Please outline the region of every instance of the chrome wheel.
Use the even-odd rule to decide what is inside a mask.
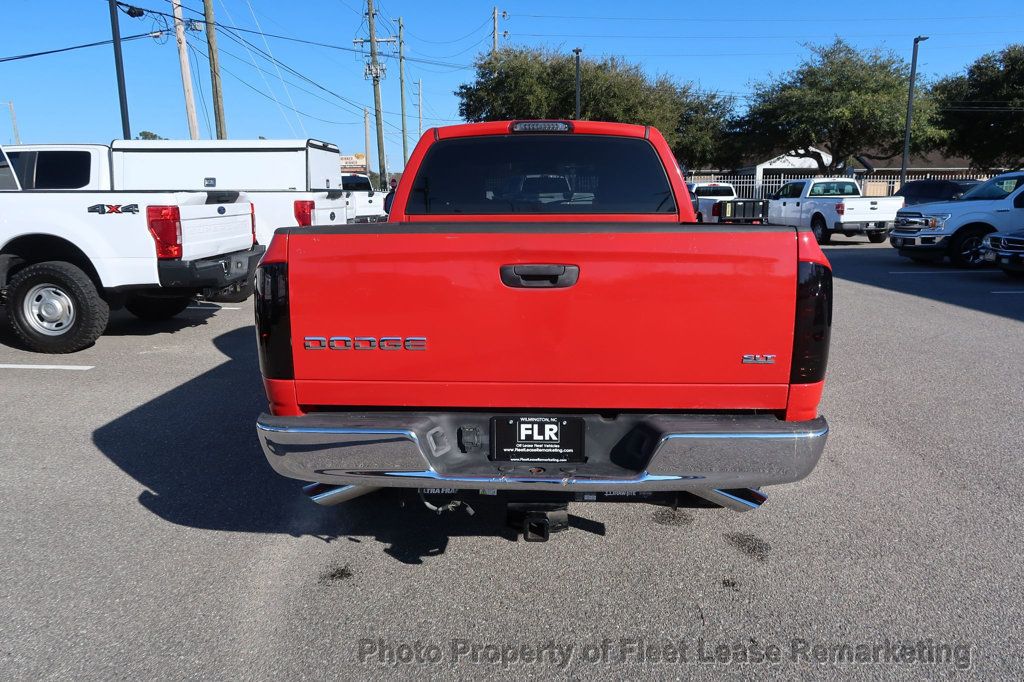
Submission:
[[[76,311],[74,303],[70,296],[62,289],[52,284],[41,284],[33,287],[28,291],[22,302],[24,317],[26,321],[35,331],[48,336],[58,336],[67,332],[74,323],[76,316]]]

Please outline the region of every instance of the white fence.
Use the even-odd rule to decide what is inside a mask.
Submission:
[[[687,176],[687,182],[717,182],[728,183],[734,186],[739,197],[749,199],[764,199],[775,193],[788,181],[825,176],[821,174],[791,175],[782,176],[776,175],[766,175],[758,186],[754,175],[736,175],[702,172],[696,172]],[[865,176],[859,174],[855,177],[866,196],[889,196],[900,188],[899,173],[876,172]],[[936,179],[969,179],[988,180],[992,175],[961,172],[912,172],[907,175],[907,180]]]

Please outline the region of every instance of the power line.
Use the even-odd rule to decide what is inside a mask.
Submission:
[[[735,18],[731,16],[719,18],[693,17],[615,16],[546,15],[534,14],[514,14],[509,17],[518,18],[572,20],[663,22],[712,23],[793,23],[797,22],[810,23],[829,23],[837,20],[833,18],[749,18]],[[1008,19],[1020,18],[1024,15],[1003,15],[998,16],[912,17],[842,17],[841,21],[845,23],[858,22],[878,23],[883,21],[900,22],[937,21],[994,20],[1002,22]]]
[[[280,81],[293,108],[295,103],[278,67],[277,74]],[[262,27],[259,22],[254,9],[250,0],[246,0],[246,2],[257,28],[262,31]],[[302,123],[301,119],[296,119],[304,136],[308,135]],[[265,37],[263,37],[264,44],[269,54],[273,55],[272,51]]]
[[[526,33],[516,32],[515,36],[564,38],[625,39],[642,41],[657,40],[710,40],[721,41],[721,37],[713,35],[671,35],[599,34],[553,33]],[[766,40],[771,39],[806,40],[810,37],[806,34],[796,35],[729,35],[731,40]],[[956,36],[973,35],[1018,34],[1018,31],[984,31],[980,32],[931,33],[930,36]],[[887,34],[874,33],[870,34],[844,34],[842,38],[906,38],[906,33],[891,33]]]
[[[307,118],[334,125],[357,125],[357,122],[340,122],[321,118],[282,103],[277,100],[273,97],[221,65],[221,69],[243,85],[271,101],[273,101],[279,106],[290,109],[297,114]],[[230,55],[237,59],[241,59],[235,55]]]
[[[113,44],[114,40],[108,39],[94,42],[70,46],[62,48],[18,55],[9,56],[0,58],[0,63],[21,60],[41,56],[66,52],[91,47]],[[157,38],[163,34],[158,31],[127,36],[121,38],[122,43],[148,37]]]
[[[199,100],[202,108],[206,125],[208,137],[212,137],[212,128],[205,98],[199,66],[200,66],[196,48],[192,44],[187,44],[195,64],[196,78],[198,85]]]
[[[451,44],[463,41],[473,36],[485,27],[491,24],[492,20],[489,16],[482,24],[462,37],[451,40],[437,41],[423,38],[407,30],[407,33],[418,41],[431,44]]]
[[[343,105],[308,90],[292,82],[288,81],[291,86],[302,91],[327,103],[347,111],[351,112],[351,109],[346,109]],[[236,54],[226,50],[221,49],[221,52],[246,65],[246,59]],[[252,67],[261,72],[270,75],[274,74],[253,63]],[[356,125],[360,122],[347,122],[343,123],[334,121],[329,122],[340,125]],[[229,32],[224,32],[227,37],[237,42],[240,40]],[[318,85],[320,87],[336,97],[340,96]],[[297,112],[310,118],[317,118],[303,112]],[[262,91],[259,93],[269,98],[270,96]],[[357,106],[349,102],[345,102],[351,107]],[[312,82],[309,78],[302,77],[306,80]],[[360,109],[357,113],[362,113]]]
[[[295,136],[296,132],[277,97],[266,78],[262,70],[260,70],[260,77],[267,89],[270,96],[277,105],[279,111],[286,123],[292,135]],[[256,61],[248,47],[243,45],[254,67],[256,67]],[[234,22],[233,18],[225,3],[221,0],[221,5],[230,20]],[[294,108],[294,101],[292,105]]]
[[[356,109],[351,113],[362,114],[362,109],[370,106],[347,97],[340,95],[310,78],[264,51],[249,41],[236,34],[234,28],[227,29],[222,25],[218,24],[228,38],[240,44],[246,45],[266,60],[279,66],[284,70]],[[382,110],[382,113],[393,116],[400,116],[400,113]],[[397,126],[388,121],[383,122],[397,131],[401,129]],[[237,55],[232,55],[237,59]]]
[[[356,48],[310,40],[234,26],[228,25],[215,21],[214,26],[221,29],[256,35],[303,44],[321,47],[363,55],[363,51]],[[474,65],[447,63],[429,59],[406,57],[407,61],[459,69],[475,69]],[[135,6],[145,12],[161,16],[174,18],[174,16],[158,10]],[[386,54],[387,58],[396,58],[394,54]],[[184,9],[194,12],[195,14],[196,10],[183,6]],[[124,3],[119,3],[125,7],[130,6]]]

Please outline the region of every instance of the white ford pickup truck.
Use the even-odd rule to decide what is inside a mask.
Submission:
[[[6,303],[7,316],[16,336],[32,351],[52,353],[74,352],[91,344],[104,332],[111,308],[124,307],[137,316],[149,320],[169,318],[183,311],[197,294],[210,295],[248,281],[265,248],[256,244],[253,206],[238,192],[182,192],[122,190],[110,178],[109,166],[87,148],[68,148],[51,154],[18,152],[13,160],[0,148],[0,302]]]
[[[97,172],[91,175],[89,184],[78,189],[110,189],[109,183],[122,190],[242,191],[255,208],[257,243],[267,245],[278,227],[297,227],[355,222],[356,198],[342,188],[339,148],[335,145],[311,139],[288,140],[115,140],[109,145],[9,145],[4,148],[17,167],[20,155],[35,154],[45,160],[46,156],[68,152],[91,155]],[[36,181],[35,189],[54,189]]]
[[[1024,172],[1017,171],[1000,175],[974,187],[955,201],[915,205],[899,212],[895,227],[891,234],[891,244],[900,254],[918,262],[935,262],[948,257],[953,264],[963,267],[978,267],[985,264],[986,248],[984,242],[986,235],[997,232],[1010,232],[1024,227]],[[999,261],[999,265],[1012,265],[1009,261]]]
[[[829,242],[833,233],[840,233],[845,235],[866,234],[871,243],[884,242],[904,201],[902,197],[862,197],[860,189],[855,181],[847,178],[816,178],[796,180],[785,183],[778,192],[770,197],[769,208],[769,221],[776,224],[791,225],[811,229],[820,245]]]

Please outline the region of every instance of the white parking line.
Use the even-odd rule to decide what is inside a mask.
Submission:
[[[188,309],[216,310],[241,310],[241,307],[232,307],[209,305],[189,305]]]
[[[888,274],[906,275],[907,274],[922,274],[926,275],[931,274],[949,274],[953,273],[960,274],[993,274],[992,271],[984,270],[957,270],[951,269],[949,270],[925,270],[903,271],[888,271]]]
[[[992,294],[1024,294],[1024,290],[998,290],[989,292]]]
[[[21,369],[44,370],[59,370],[82,371],[91,370],[95,366],[61,365],[44,365],[22,364],[0,364],[0,369]]]

